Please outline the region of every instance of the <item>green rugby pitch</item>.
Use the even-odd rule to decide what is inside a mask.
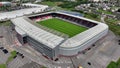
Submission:
[[[84,26],[79,26],[68,22],[66,21],[60,20],[62,19],[53,18],[51,19],[50,19],[38,22],[37,23],[41,25],[49,28],[60,32],[66,34],[70,37],[74,37],[73,36],[78,34],[88,29],[89,28],[82,27]]]

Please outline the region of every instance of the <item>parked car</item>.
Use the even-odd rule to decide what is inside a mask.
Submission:
[[[3,48],[5,47],[0,47],[1,50],[5,49]]]
[[[58,61],[60,59],[57,58],[53,61]]]
[[[3,36],[0,36],[0,38],[3,38]]]
[[[6,55],[8,52],[8,50],[4,49],[2,50]]]

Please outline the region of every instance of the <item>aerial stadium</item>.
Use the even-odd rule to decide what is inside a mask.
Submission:
[[[97,41],[103,37],[108,33],[108,27],[106,24],[99,22],[95,21],[82,17],[57,11],[52,11],[54,12],[49,12],[33,15],[20,17],[13,19],[11,19],[12,24],[12,28],[15,29],[17,38],[22,45],[24,46],[24,44],[28,43],[29,45],[37,51],[46,56],[52,59],[58,58],[60,55],[65,56],[73,56],[78,54],[88,48],[92,45]]]

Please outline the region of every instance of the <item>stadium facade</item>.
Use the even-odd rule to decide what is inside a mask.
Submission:
[[[48,12],[40,14],[35,15],[27,16],[16,18],[11,20],[13,24],[12,26],[15,30],[17,34],[18,35],[16,35],[21,44],[23,44],[27,43],[36,50],[42,54],[49,57],[50,58],[54,59],[58,57],[59,55],[70,56],[76,55],[82,51],[88,48],[92,45],[98,40],[105,36],[108,32],[108,26],[106,24],[95,21],[78,16],[57,11],[55,12]],[[89,28],[85,31],[80,33],[75,35],[76,36],[70,37],[69,37],[66,35],[50,29],[36,24],[37,21],[48,19],[53,17],[58,18],[63,20],[68,21],[76,25],[85,26],[83,27]]]

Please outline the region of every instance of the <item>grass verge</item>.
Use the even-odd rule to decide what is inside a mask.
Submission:
[[[13,59],[16,55],[16,51],[12,51],[11,54],[10,58],[9,56],[8,58],[9,59],[5,62],[8,63],[13,60]]]
[[[0,68],[6,68],[6,64],[0,64]]]
[[[117,21],[118,23],[118,21],[111,18],[105,18],[105,21],[107,25],[108,25],[110,30],[114,32],[116,35],[120,35],[120,25],[118,25]]]

